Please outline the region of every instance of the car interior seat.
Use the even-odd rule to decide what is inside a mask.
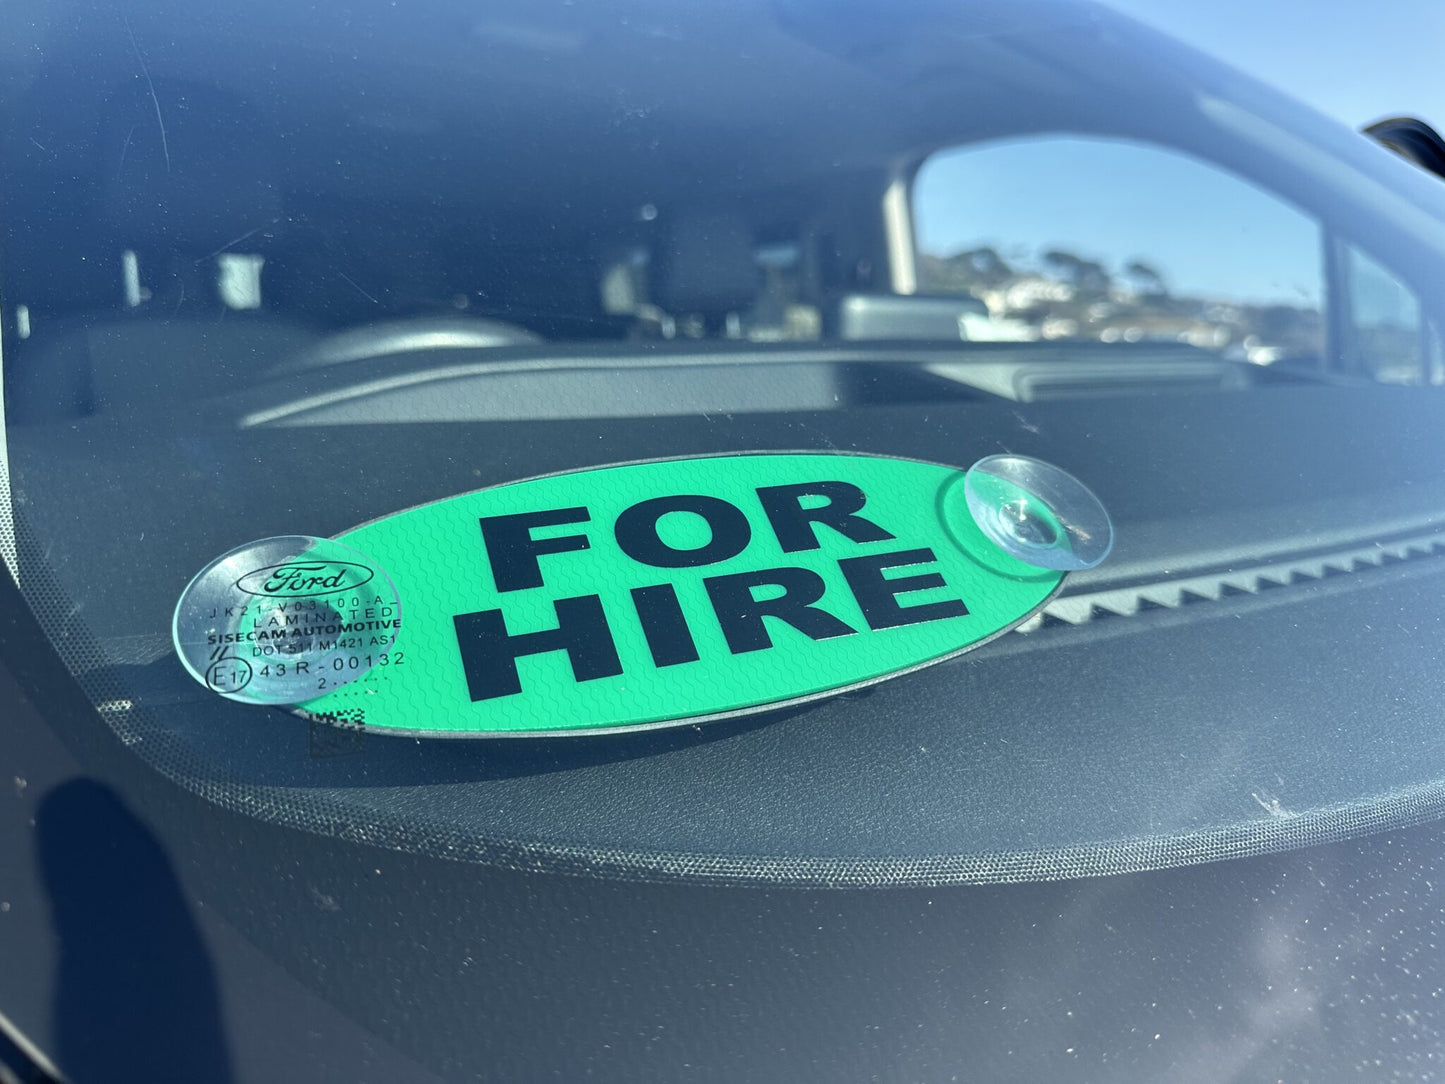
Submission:
[[[652,250],[649,278],[649,296],[655,305],[678,320],[697,319],[703,335],[737,337],[738,315],[758,298],[763,277],[754,252],[754,240],[747,221],[740,213],[696,211],[677,215],[665,225],[660,243]]]

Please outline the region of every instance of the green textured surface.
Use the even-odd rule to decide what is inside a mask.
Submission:
[[[1034,568],[1002,553],[980,533],[966,510],[962,469],[906,460],[862,455],[754,454],[644,463],[593,469],[512,483],[397,513],[337,536],[389,571],[407,615],[390,664],[339,690],[301,706],[309,713],[355,722],[374,729],[455,735],[594,731],[657,725],[783,704],[866,683],[953,655],[998,633],[1034,612],[1055,591],[1063,574]],[[520,693],[472,702],[469,694],[453,615],[500,608],[511,635],[557,627],[556,599],[598,595],[623,668],[622,674],[578,683],[565,651],[519,658]],[[733,558],[700,568],[654,568],[624,554],[612,532],[617,515],[640,500],[699,493],[725,500],[745,513],[752,531],[750,544]],[[776,618],[764,618],[773,647],[732,655],[703,583],[703,578],[784,567],[809,569],[828,585],[818,605],[857,632],[815,641]],[[763,510],[757,487],[840,481],[861,488],[868,501],[858,514],[892,533],[894,539],[858,543],[825,525],[813,527],[819,549],[785,553]],[[918,548],[932,549],[937,563],[889,570],[888,579],[938,571],[947,586],[897,595],[900,607],[962,599],[968,614],[873,631],[839,568],[840,559]],[[589,549],[539,556],[543,586],[498,593],[478,519],[585,505],[589,522],[534,529],[536,539],[584,533]],[[672,583],[696,644],[698,660],[662,668],[655,666],[629,593],[632,588]],[[658,535],[677,549],[706,544],[712,533],[697,516],[675,512],[658,522]]]

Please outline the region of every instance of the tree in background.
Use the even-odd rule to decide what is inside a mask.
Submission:
[[[1054,249],[1044,253],[1042,258],[1044,267],[1056,278],[1072,287],[1080,300],[1107,299],[1112,285],[1112,277],[1102,264],[1063,250]]]
[[[1128,262],[1124,269],[1124,275],[1132,291],[1141,298],[1167,298],[1169,293],[1162,274],[1151,264],[1137,258]]]

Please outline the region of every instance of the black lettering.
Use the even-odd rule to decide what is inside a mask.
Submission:
[[[787,553],[818,549],[820,545],[813,524],[824,524],[856,543],[886,541],[896,537],[875,523],[856,514],[866,503],[866,495],[859,487],[842,481],[819,481],[808,483],[758,488],[757,494],[783,551]],[[823,496],[828,502],[821,506],[805,508],[800,501],[807,496]]]
[[[674,588],[670,583],[632,589],[631,595],[655,665],[660,668],[699,660],[699,655],[694,640]]]
[[[706,578],[704,583],[731,652],[735,655],[774,646],[763,618],[771,617],[782,621],[816,641],[852,634],[856,631],[833,615],[814,605],[826,591],[825,581],[815,572],[803,568],[785,567],[755,572],[740,573]],[[753,589],[767,586],[782,587],[783,593],[775,598],[758,600]]]
[[[885,579],[883,572],[887,569],[936,562],[932,549],[923,548],[877,554],[840,560],[839,565],[871,629],[878,630],[966,615],[969,611],[962,601],[954,599],[908,606],[899,605],[896,595],[948,586],[939,572]]]
[[[715,497],[700,495],[681,495],[645,500],[629,507],[616,519],[615,534],[619,547],[630,557],[642,563],[661,568],[696,567],[720,562],[735,556],[746,548],[751,538],[751,528],[744,513],[732,504]],[[672,512],[689,512],[706,519],[712,538],[703,546],[688,550],[674,549],[659,538],[657,525],[661,517]]]
[[[503,593],[542,586],[543,581],[537,558],[543,554],[569,552],[588,549],[591,543],[584,535],[567,535],[542,539],[532,538],[533,528],[590,521],[590,514],[584,506],[567,508],[480,518],[479,522],[497,591]]]
[[[500,609],[455,615],[454,624],[470,696],[473,702],[521,693],[522,689],[516,663],[520,657],[558,651],[566,651],[577,683],[622,674],[622,668],[599,596],[591,595],[556,600],[557,628],[514,634],[508,632]]]

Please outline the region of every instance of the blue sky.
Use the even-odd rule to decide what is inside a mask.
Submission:
[[[1107,6],[1153,26],[1271,84],[1319,110],[1355,128],[1390,114],[1410,113],[1440,128],[1445,122],[1445,2],[1431,0],[1207,0],[1104,0]]]
[[[1317,302],[1321,290],[1316,226],[1293,210],[1219,172],[1169,153],[1074,139],[1066,142],[997,144],[984,151],[959,155],[926,168],[915,193],[921,249],[941,253],[988,243],[1021,263],[1048,247],[1065,247],[1116,268],[1139,256],[1159,266],[1172,289],[1197,295],[1253,301]],[[1271,84],[1354,129],[1383,116],[1408,113],[1440,125],[1445,116],[1445,0],[1380,0],[1368,5],[1331,0],[1209,0],[1112,0],[1109,6],[1149,24]]]

